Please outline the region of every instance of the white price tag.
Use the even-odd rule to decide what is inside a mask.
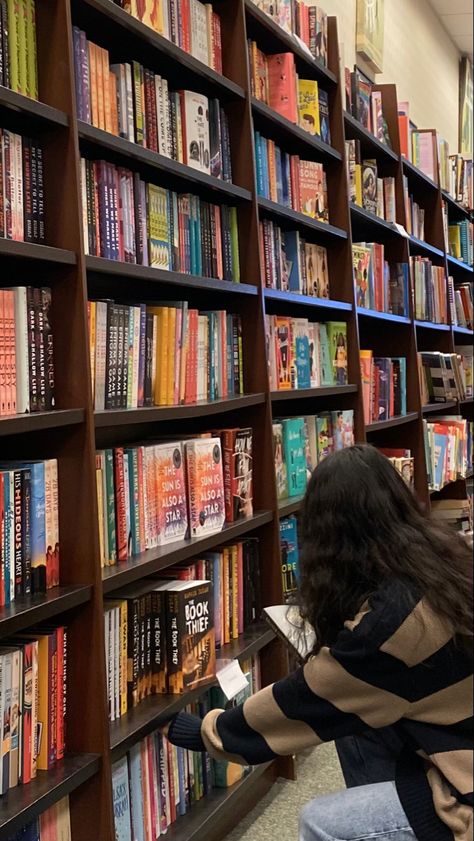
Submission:
[[[238,693],[247,688],[249,684],[247,679],[242,671],[240,664],[238,660],[233,660],[229,661],[219,661],[216,676],[220,687],[226,696],[228,700],[232,700]]]

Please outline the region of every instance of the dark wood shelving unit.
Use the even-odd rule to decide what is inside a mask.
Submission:
[[[449,324],[444,324],[431,322],[427,321],[415,320],[414,323],[416,329],[425,330],[434,330],[442,332],[450,332],[451,328]]]
[[[425,241],[420,240],[413,236],[409,236],[410,250],[418,254],[432,258],[444,258],[445,254],[444,251]]]
[[[457,215],[472,220],[473,216],[473,211],[466,208],[462,205],[457,202],[449,193],[442,189],[442,198],[447,204],[449,209]]]
[[[221,15],[224,75],[220,75],[152,30],[110,0],[53,0],[37,4],[39,103],[0,87],[1,126],[40,137],[44,150],[47,245],[0,240],[1,277],[4,287],[16,284],[20,275],[52,287],[57,410],[49,413],[0,418],[0,432],[15,457],[58,458],[61,549],[60,587],[43,597],[19,602],[0,610],[1,637],[65,615],[68,626],[68,757],[51,774],[41,773],[33,784],[12,790],[0,802],[0,838],[5,838],[66,794],[70,797],[72,841],[114,841],[111,762],[194,696],[151,698],[123,719],[108,725],[103,611],[104,597],[129,584],[251,533],[259,537],[263,604],[277,604],[282,600],[279,518],[301,511],[302,497],[278,501],[273,462],[272,418],[345,408],[354,410],[356,441],[408,447],[414,456],[417,494],[429,505],[422,422],[431,412],[471,412],[469,401],[422,407],[416,350],[438,348],[450,352],[473,333],[455,327],[415,323],[412,311],[407,318],[357,309],[352,262],[352,243],[358,230],[388,242],[398,252],[397,261],[408,262],[410,253],[426,253],[450,270],[458,281],[472,278],[473,270],[446,254],[442,232],[442,197],[459,219],[470,215],[400,155],[396,93],[394,85],[380,85],[392,145],[389,149],[343,111],[336,18],[328,18],[328,68],[324,67],[249,0],[215,0],[214,8]],[[101,569],[96,497],[95,449],[98,445],[117,446],[177,429],[190,434],[214,428],[219,415],[227,426],[252,426],[254,433],[254,516],[228,525],[218,534],[153,549],[123,563]],[[218,306],[243,316],[244,396],[193,405],[94,412],[91,393],[87,305],[88,295],[133,303],[182,296],[198,306]],[[151,178],[237,206],[241,284],[86,256],[84,252],[79,150],[123,163]],[[228,113],[234,185],[215,179],[77,120],[72,25],[80,26],[91,40],[110,51],[114,61],[138,61],[181,87],[219,98]],[[306,316],[312,320],[345,320],[348,333],[348,385],[293,391],[270,391],[266,353],[265,314],[275,311]],[[248,37],[268,54],[293,50],[300,78],[314,78],[328,94],[332,146],[307,134],[252,97],[247,58]],[[325,224],[258,196],[253,148],[254,123],[285,150],[325,163],[331,224]],[[402,176],[404,172],[431,209],[430,247],[405,238],[394,226],[350,205],[345,165],[345,138],[359,138],[365,157],[374,157],[396,180],[397,224],[406,228]],[[286,230],[299,230],[310,242],[327,246],[332,301],[263,287],[258,222],[268,216]],[[272,784],[278,774],[292,775],[291,761],[260,767],[230,789],[213,792],[167,830],[170,841],[219,841]],[[407,357],[407,416],[364,426],[359,347],[371,347],[377,353]],[[221,656],[245,658],[259,652],[265,684],[280,679],[287,669],[286,655],[269,630],[257,626],[221,651]]]
[[[434,403],[426,404],[422,406],[422,412],[423,416],[428,415],[434,412],[445,412],[449,410],[457,408],[457,401],[447,401],[443,403]]]
[[[463,279],[468,280],[473,278],[474,272],[474,268],[466,263],[456,258],[449,254],[447,254],[447,259],[449,271],[459,275],[460,277],[463,276]]]

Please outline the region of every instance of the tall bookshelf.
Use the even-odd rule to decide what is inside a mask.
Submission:
[[[393,149],[386,148],[343,111],[336,18],[329,18],[329,68],[321,66],[248,0],[213,0],[222,22],[224,75],[219,75],[130,16],[110,0],[51,0],[37,3],[39,103],[0,87],[0,125],[41,138],[44,147],[48,238],[44,246],[0,240],[1,279],[5,287],[19,281],[52,287],[58,409],[46,414],[0,418],[0,434],[5,458],[58,458],[61,549],[61,586],[47,594],[0,610],[0,638],[61,615],[70,630],[67,717],[68,756],[52,774],[40,773],[34,783],[10,791],[0,802],[0,841],[68,793],[70,797],[73,841],[114,841],[111,765],[131,747],[196,696],[150,698],[117,722],[108,724],[104,649],[103,598],[117,589],[241,536],[259,536],[264,604],[278,603],[282,600],[279,518],[299,510],[301,498],[277,502],[273,460],[272,419],[334,409],[354,409],[357,441],[410,448],[415,457],[417,493],[429,505],[422,427],[423,414],[416,361],[419,348],[453,351],[456,344],[472,339],[472,331],[415,323],[412,310],[407,318],[357,310],[352,269],[352,240],[384,241],[391,259],[407,263],[410,253],[430,253],[460,280],[472,280],[473,270],[447,256],[442,233],[441,190],[400,156],[395,86],[381,87]],[[225,527],[223,533],[150,551],[101,571],[95,481],[95,449],[167,434],[198,432],[220,425],[252,426],[254,434],[254,516]],[[92,403],[87,320],[87,297],[112,297],[125,303],[182,298],[199,307],[222,307],[241,314],[243,323],[245,395],[197,405],[94,412]],[[80,153],[126,165],[158,185],[188,190],[222,203],[231,200],[238,208],[242,283],[237,284],[110,261],[84,255],[79,167]],[[234,183],[230,185],[81,122],[76,117],[72,25],[80,26],[118,62],[136,59],[157,72],[166,72],[174,84],[221,98],[229,118]],[[312,320],[345,320],[348,327],[348,386],[285,392],[270,392],[265,346],[265,313],[301,314]],[[332,146],[326,146],[252,98],[247,57],[247,36],[268,52],[293,51],[302,77],[316,79],[328,91]],[[254,125],[289,151],[326,164],[331,225],[324,226],[257,196],[253,140]],[[358,137],[366,154],[377,159],[381,173],[396,178],[397,222],[405,226],[402,174],[407,173],[431,210],[430,246],[410,241],[373,215],[349,206],[345,164],[345,138]],[[287,229],[299,228],[310,240],[327,247],[332,300],[320,300],[262,287],[257,222],[268,217]],[[218,841],[273,783],[278,773],[293,776],[293,763],[283,761],[258,768],[231,789],[210,794],[168,830],[170,841]],[[364,426],[359,347],[408,357],[408,416]],[[259,652],[264,684],[285,674],[286,657],[270,631],[259,625],[225,648],[221,656],[245,659]],[[455,497],[465,494],[464,481],[442,491]],[[466,212],[444,195],[454,219]],[[454,405],[452,411],[472,412],[472,404]]]

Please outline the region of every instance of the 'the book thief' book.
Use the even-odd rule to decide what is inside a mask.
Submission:
[[[216,665],[215,644],[215,637],[211,583],[206,581],[182,581],[165,591],[167,610],[168,690],[171,694],[179,694],[205,684],[214,678]]]

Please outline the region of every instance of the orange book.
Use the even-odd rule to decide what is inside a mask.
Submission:
[[[167,404],[168,388],[168,319],[169,307],[150,307],[148,311],[157,316],[158,321],[155,352],[157,363],[154,398],[154,403],[158,406]]]
[[[96,45],[89,41],[88,42],[89,72],[90,80],[91,115],[91,119],[92,125],[99,127],[98,87],[97,58]]]
[[[167,351],[167,369],[166,402],[167,405],[175,405],[175,361],[176,339],[177,317],[177,311],[175,307],[168,307],[168,314]]]
[[[109,95],[111,107],[111,127],[110,131],[117,136],[119,135],[119,122],[118,118],[117,95],[117,77],[113,73],[109,71]]]
[[[222,603],[223,607],[222,620],[223,642],[226,644],[230,643],[231,636],[230,627],[230,588],[229,584],[230,578],[230,552],[229,547],[223,547],[222,553],[223,561],[222,568],[223,596]]]
[[[111,88],[110,83],[110,75],[109,54],[107,50],[100,48],[100,55],[102,74],[102,80],[104,104],[104,126],[106,131],[113,134],[112,113]]]
[[[230,545],[231,565],[232,595],[232,620],[231,635],[232,639],[237,639],[239,635],[239,596],[238,589],[239,585],[238,566],[238,549],[237,544]]]
[[[278,199],[277,188],[276,169],[275,146],[275,142],[269,139],[267,141],[268,166],[269,174],[270,199],[276,203]]]
[[[65,628],[61,626],[56,629],[57,671],[56,691],[57,695],[57,711],[56,754],[56,758],[59,762],[64,757],[65,749],[65,701],[66,679],[66,661],[65,657],[66,643],[66,635]]]
[[[38,636],[38,722],[40,726],[40,736],[38,745],[37,764],[37,770],[48,771],[54,767],[56,760],[56,744],[57,732],[55,725],[57,718],[57,705],[56,636],[55,632]]]
[[[405,115],[399,115],[398,118],[399,122],[400,144],[400,149],[401,153],[406,159],[411,160],[410,126],[409,116]]]
[[[104,131],[106,127],[105,116],[104,85],[104,68],[102,56],[102,50],[99,46],[94,44],[93,46],[95,51],[96,57],[97,87],[98,109],[98,127]]]
[[[372,350],[360,350],[360,357],[362,384],[362,388],[364,408],[364,413],[365,423],[368,424],[372,421],[372,378],[373,354]]]
[[[268,105],[291,122],[296,124],[298,121],[298,109],[296,93],[296,74],[294,53],[281,53],[267,56],[268,78]]]

